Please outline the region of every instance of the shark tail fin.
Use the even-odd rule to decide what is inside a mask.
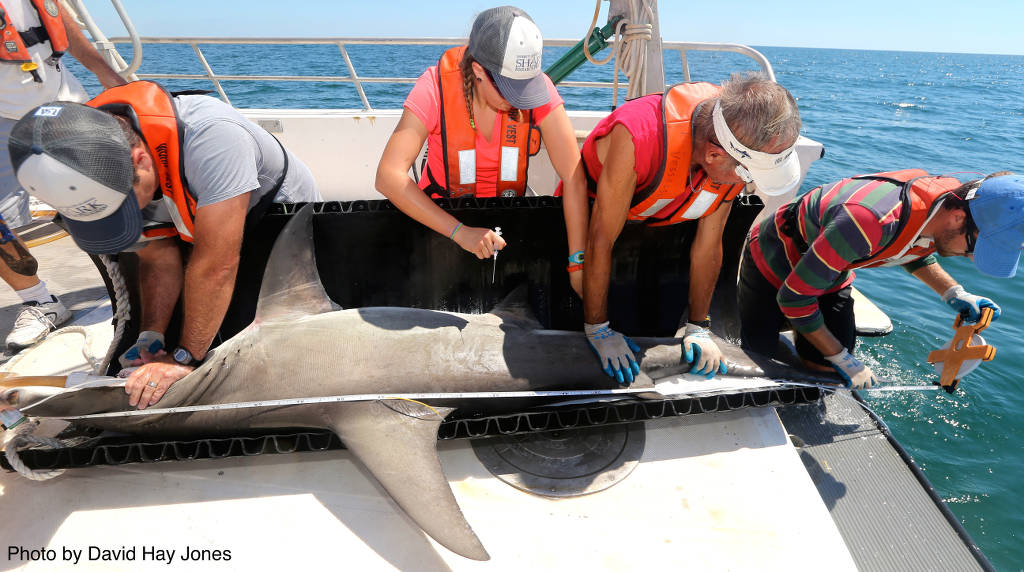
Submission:
[[[346,446],[369,470],[407,515],[425,532],[443,546],[464,557],[476,560],[489,560],[489,555],[463,515],[440,465],[436,449],[437,433],[440,423],[452,410],[448,408],[434,408],[418,402],[403,400],[331,404],[328,423]]]

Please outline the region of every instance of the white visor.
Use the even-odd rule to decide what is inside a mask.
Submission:
[[[716,102],[713,112],[713,121],[716,135],[722,148],[742,166],[736,172],[746,181],[746,173],[759,190],[769,196],[781,195],[793,189],[800,181],[801,171],[798,157],[795,151],[795,144],[779,153],[771,154],[751,149],[742,144],[733,134],[725,120],[720,103]]]

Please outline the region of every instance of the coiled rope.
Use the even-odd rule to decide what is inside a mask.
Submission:
[[[130,300],[124,278],[117,261],[112,256],[99,255],[114,290],[114,305],[116,309],[113,318],[115,326],[112,341],[103,359],[99,361],[91,352],[91,335],[87,329],[81,326],[68,326],[54,331],[32,346],[32,348],[54,337],[68,333],[80,333],[85,339],[82,350],[83,355],[92,368],[92,375],[104,375],[123,336],[130,314]],[[5,457],[13,469],[26,478],[37,481],[42,481],[54,478],[62,474],[65,470],[32,470],[19,458],[18,449],[26,446],[41,445],[53,448],[64,448],[64,443],[58,439],[36,436],[31,434],[39,425],[34,422],[28,422],[10,439],[4,448]],[[28,352],[24,352],[8,365],[9,369]]]
[[[36,481],[45,481],[56,477],[64,473],[64,469],[46,470],[32,470],[19,458],[18,449],[28,445],[42,445],[54,448],[64,448],[64,443],[58,439],[38,436],[30,434],[39,426],[37,422],[27,422],[23,428],[18,429],[16,434],[5,445],[4,452],[7,460],[13,469],[26,478]]]
[[[589,52],[588,41],[583,41],[583,52],[587,60],[596,65],[604,65],[614,57],[613,108],[617,107],[619,83],[619,69],[625,74],[629,83],[626,96],[627,100],[643,96],[647,72],[647,42],[652,38],[654,15],[650,0],[629,0],[630,12],[628,18],[624,18],[617,23],[615,34],[615,45],[608,57],[603,60],[597,60]],[[596,27],[602,0],[596,0],[593,20],[585,38],[589,39],[590,31]]]

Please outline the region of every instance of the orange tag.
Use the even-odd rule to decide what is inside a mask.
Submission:
[[[963,324],[962,315],[958,314],[953,327],[955,334],[948,348],[934,350],[929,353],[927,360],[934,364],[943,363],[939,384],[951,393],[956,387],[960,380],[956,377],[965,361],[975,360],[988,361],[993,359],[997,349],[990,345],[971,345],[972,339],[976,334],[989,326],[993,315],[993,309],[983,307],[980,320],[975,324]]]

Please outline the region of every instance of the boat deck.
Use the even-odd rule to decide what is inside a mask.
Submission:
[[[34,246],[32,241],[28,242],[30,251],[39,263],[38,275],[46,284],[51,294],[58,296],[68,309],[72,311],[72,321],[78,320],[95,308],[107,303],[107,290],[97,268],[86,254],[78,248],[69,236],[65,235],[55,240],[48,240]],[[4,284],[0,286],[0,334],[5,338],[13,326],[21,307],[22,301],[8,285]],[[3,343],[3,353],[0,357],[0,364],[8,363],[13,357]],[[93,342],[101,358],[107,349],[99,340]],[[53,233],[48,232],[44,235],[53,238]],[[81,337],[73,341],[80,344]],[[54,225],[47,225],[51,230]]]
[[[821,403],[778,408],[779,414],[859,570],[886,572],[896,570],[992,570],[991,566],[901,447],[849,392],[837,392],[824,398]]]

